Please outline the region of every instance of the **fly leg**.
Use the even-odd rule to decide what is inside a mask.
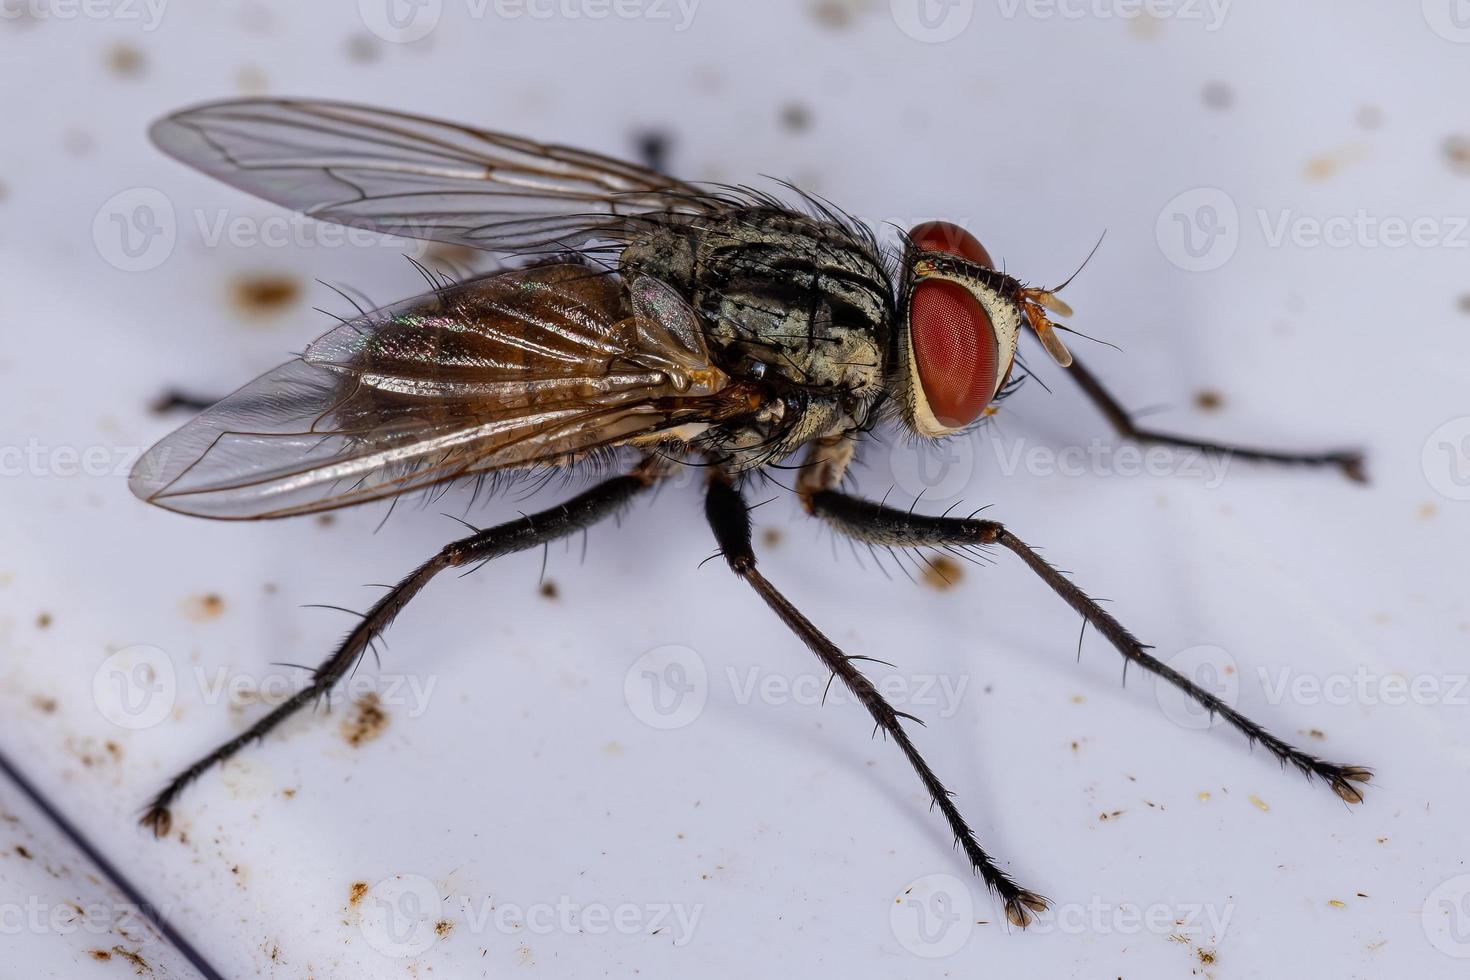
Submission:
[[[659,473],[656,467],[645,465],[629,475],[611,478],[550,509],[481,531],[452,543],[418,567],[378,600],[344,639],[334,653],[315,670],[309,683],[241,734],[232,738],[179,773],[152,801],[140,822],[159,836],[167,834],[171,824],[170,807],[183,790],[209,768],[230,758],[254,740],[260,740],[290,717],[325,696],[396,617],[433,577],[446,569],[474,565],[553,541],[588,527],[618,512],[631,498],[654,483]]]
[[[993,861],[979,843],[949,793],[915,747],[901,723],[903,718],[919,722],[914,716],[896,710],[852,661],[759,573],[751,542],[751,526],[747,505],[736,488],[718,475],[710,484],[706,500],[706,516],[725,559],[734,573],[747,582],[776,614],[867,709],[877,726],[898,745],[945,818],[973,868],[1003,902],[1008,921],[1023,928],[1033,920],[1033,914],[1048,907],[1044,898],[1021,887]]]
[[[989,520],[925,516],[898,510],[836,491],[824,489],[806,492],[802,498],[809,512],[845,534],[881,547],[972,549],[996,544],[1014,553],[1065,602],[1109,640],[1127,662],[1133,663],[1169,682],[1208,711],[1223,718],[1254,744],[1260,743],[1285,766],[1292,765],[1309,778],[1322,778],[1345,803],[1360,803],[1363,798],[1358,784],[1369,782],[1371,771],[1364,767],[1329,763],[1297,748],[1273,734],[1147,652],[1151,650],[1100,605],[1001,524]]]
[[[1091,401],[1108,420],[1119,436],[1144,444],[1151,444],[1198,450],[1207,454],[1267,463],[1308,466],[1334,466],[1354,482],[1367,483],[1362,453],[1350,451],[1295,453],[1231,445],[1178,436],[1139,427],[1123,407],[1080,362],[1074,359],[1067,370]]]

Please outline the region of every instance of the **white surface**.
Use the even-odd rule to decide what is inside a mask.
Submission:
[[[1417,4],[1231,3],[1220,23],[1170,15],[1144,26],[1115,15],[1127,5],[978,5],[958,38],[938,45],[909,38],[879,0],[822,6],[855,10],[846,28],[828,27],[804,5],[704,0],[686,31],[665,20],[471,17],[477,6],[446,0],[438,27],[417,45],[378,44],[369,63],[347,55],[364,26],[352,4],[173,4],[150,26],[120,17],[0,23],[7,134],[0,148],[0,445],[36,448],[1,481],[0,650],[3,743],[231,977],[746,976],[754,972],[830,976],[1460,976],[1467,970],[1466,763],[1466,504],[1437,427],[1466,424],[1470,321],[1463,309],[1470,182],[1445,159],[1443,140],[1463,128],[1470,47],[1435,32]],[[227,301],[234,275],[265,270],[360,285],[382,303],[416,291],[416,275],[391,249],[207,245],[195,212],[258,223],[282,215],[168,161],[145,143],[147,122],[182,103],[237,93],[243,71],[272,93],[352,98],[626,154],[636,129],[673,127],[676,171],[692,178],[793,177],[873,222],[946,217],[970,226],[1009,269],[1041,283],[1066,277],[1105,227],[1108,240],[1068,293],[1077,327],[1124,349],[1072,344],[1131,407],[1170,406],[1154,420],[1174,430],[1294,447],[1358,443],[1370,452],[1371,488],[1329,475],[1232,465],[1221,483],[1184,472],[1131,476],[1107,460],[1078,476],[1007,470],[1011,452],[1111,444],[1104,423],[1053,368],[1007,405],[994,431],[965,445],[922,506],[982,505],[1060,562],[1166,658],[1204,644],[1229,652],[1242,708],[1281,734],[1379,772],[1363,807],[1349,808],[1227,732],[1175,724],[1139,671],[1120,688],[1118,656],[1093,634],[1075,664],[1077,618],[1007,555],[942,595],[858,562],[782,497],[756,514],[786,536],[763,560],[768,576],[852,652],[887,659],[929,726],[914,735],[992,850],[1023,883],[1052,897],[1058,914],[1027,934],[1007,929],[985,891],[970,883],[973,917],[918,944],[903,891],[925,875],[969,877],[904,761],[846,698],[819,708],[802,695],[821,680],[812,659],[717,562],[693,486],[669,490],[622,521],[549,554],[558,601],[537,596],[538,553],[434,584],[394,626],[380,675],[412,681],[427,698],[382,688],[390,723],[380,738],[352,749],[338,730],[345,711],[303,719],[183,797],[173,839],[155,844],[133,822],[168,774],[261,712],[209,696],[217,678],[276,684],[327,654],[345,620],[306,602],[367,606],[368,582],[394,580],[458,531],[433,508],[350,512],[332,523],[211,524],[144,507],[125,491],[126,461],[169,428],[144,407],[166,385],[224,392],[301,348],[343,303],[316,285],[279,318],[243,319]],[[122,729],[100,713],[92,683],[112,652],[143,643],[166,652],[179,688],[163,723]],[[630,666],[668,644],[693,649],[709,676],[706,707],[681,729],[651,728],[624,697]],[[1221,188],[1240,213],[1239,248],[1217,270],[1191,273],[1170,260],[1171,198],[1198,188]],[[141,187],[160,191],[177,214],[177,244],[151,272],[118,270],[108,199]],[[1269,242],[1266,218],[1431,219],[1434,242],[1394,247],[1363,231],[1344,247]],[[427,882],[453,929],[418,956],[396,956],[381,910]],[[917,489],[912,449],[870,446],[858,486],[906,503]],[[15,937],[14,976],[38,975],[63,939],[44,930]],[[142,77],[119,79],[106,65],[116,42],[144,53]],[[930,677],[966,687],[952,704],[916,696]],[[92,475],[68,475],[66,448],[97,448]],[[810,108],[811,129],[793,134],[779,120],[791,102]],[[530,505],[501,499],[470,516],[486,524]],[[223,613],[200,622],[193,597],[220,595]],[[624,905],[636,908],[623,932],[594,922]],[[1199,389],[1223,393],[1223,412],[1194,410]],[[1209,82],[1230,87],[1228,109],[1204,104]],[[1190,923],[1140,925],[1132,910],[1149,910]],[[1421,685],[1411,703],[1395,703],[1396,677]],[[1341,166],[1314,179],[1310,162],[1327,154]],[[80,761],[110,739],[121,758]],[[385,883],[351,906],[353,882]],[[563,926],[558,905],[593,916]],[[695,922],[651,921],[664,906]]]

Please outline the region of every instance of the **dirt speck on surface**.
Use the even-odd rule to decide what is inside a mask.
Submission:
[[[226,607],[225,600],[216,593],[204,593],[187,598],[183,604],[183,614],[190,622],[201,623],[213,621],[223,615]]]
[[[269,272],[240,273],[230,283],[231,302],[238,312],[249,317],[258,318],[276,315],[293,306],[301,294],[301,287],[298,279],[288,274]]]
[[[1270,806],[1255,794],[1251,794],[1248,798],[1251,803],[1263,812],[1269,812]]]
[[[769,549],[774,549],[782,543],[784,536],[782,529],[775,527],[770,527],[762,530],[762,544]]]
[[[332,527],[336,522],[336,515],[327,513],[317,515],[315,521],[318,526],[324,528]]]
[[[377,694],[370,692],[355,701],[347,718],[342,721],[340,728],[342,736],[349,745],[357,747],[380,736],[389,723],[389,717],[382,708]]]
[[[111,961],[112,955],[109,951],[95,948],[87,951],[88,955],[96,961]]]
[[[1226,83],[1218,81],[1211,81],[1206,84],[1202,91],[1202,97],[1205,105],[1209,108],[1217,110],[1225,110],[1230,108],[1234,101],[1234,92]]]
[[[349,906],[357,906],[370,889],[369,883],[365,881],[354,881],[349,888]]]
[[[668,171],[669,157],[673,139],[669,132],[659,129],[646,129],[635,134],[633,140],[639,162],[648,168],[662,173]]]
[[[810,4],[810,13],[819,25],[825,28],[837,30],[850,28],[858,16],[866,12],[871,8],[873,0],[814,0]]]
[[[120,42],[109,47],[106,53],[106,62],[109,72],[118,78],[131,79],[141,78],[146,72],[147,65],[145,56],[141,50],[131,44]]]
[[[1162,36],[1164,31],[1164,18],[1151,13],[1145,12],[1129,20],[1128,28],[1129,32],[1134,38],[1142,40],[1153,40]]]
[[[256,65],[247,64],[240,67],[236,72],[234,78],[234,86],[237,93],[241,95],[262,95],[269,89],[269,80],[264,71]]]
[[[1216,961],[1216,955],[1214,951],[1200,947],[1196,949],[1196,954],[1201,964],[1206,966],[1213,965]]]
[[[560,594],[559,587],[554,579],[546,579],[541,582],[538,591],[540,596],[549,600],[554,600],[558,599]]]
[[[1317,155],[1310,159],[1305,168],[1305,175],[1308,180],[1317,181],[1324,181],[1334,177],[1350,165],[1360,162],[1368,156],[1365,144],[1352,143]]]
[[[131,951],[120,945],[115,945],[111,951],[116,956],[126,961],[133,966],[135,975],[140,976],[155,974],[152,966],[141,956],[139,951]]]
[[[22,845],[17,844],[14,848],[15,853],[22,858],[28,860],[33,860],[34,858],[27,848]]]
[[[48,612],[43,611],[36,616],[36,626],[40,629],[48,629],[53,623],[53,616]]]
[[[31,700],[31,704],[34,709],[44,714],[51,714],[55,713],[58,707],[58,702],[56,698],[50,696],[37,694],[32,696]]]
[[[1462,134],[1455,134],[1446,138],[1443,144],[1443,151],[1446,159],[1451,168],[1455,173],[1466,176],[1470,176],[1470,135]]]
[[[789,103],[782,108],[780,115],[780,121],[783,128],[791,132],[804,132],[810,129],[812,125],[812,113],[809,107],[800,103]]]
[[[1209,412],[1218,411],[1223,407],[1225,400],[1223,394],[1216,390],[1210,389],[1203,389],[1195,393],[1194,404],[1199,410]]]
[[[449,935],[453,929],[453,923],[445,919],[441,919],[435,925],[435,933],[441,939]]]
[[[947,556],[939,555],[930,557],[925,564],[922,577],[925,585],[941,592],[950,590],[961,582],[964,574],[962,566],[955,560]]]
[[[349,60],[356,63],[365,64],[377,61],[382,56],[382,47],[376,39],[365,33],[351,35],[347,40],[345,46],[346,53]]]

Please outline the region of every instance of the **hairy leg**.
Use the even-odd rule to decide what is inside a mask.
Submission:
[[[1366,476],[1362,454],[1351,451],[1337,451],[1296,453],[1239,446],[1200,440],[1159,432],[1138,426],[1129,414],[1088,369],[1075,359],[1066,370],[1121,437],[1141,443],[1184,448],[1251,461],[1290,465],[1335,467],[1354,482],[1366,483]]]
[[[615,514],[629,499],[655,482],[655,470],[645,467],[634,474],[611,478],[557,506],[523,518],[490,528],[449,544],[383,595],[313,674],[310,682],[241,734],[223,744],[179,773],[153,800],[140,821],[158,836],[167,834],[171,825],[171,806],[182,791],[208,769],[232,757],[252,741],[259,740],[296,713],[327,695],[374,641],[432,578],[446,569],[476,564],[559,539]]]
[[[758,571],[751,541],[751,525],[747,506],[738,490],[720,476],[711,481],[706,500],[706,515],[725,558],[734,573],[748,583],[777,615],[868,710],[877,726],[898,745],[929,793],[933,804],[941,811],[974,869],[1003,902],[1008,921],[1023,928],[1047,905],[1044,898],[1021,887],[988,856],[953,801],[950,794],[914,746],[902,724],[902,719],[920,720],[895,709],[852,661],[806,618]]]
[[[1112,615],[1002,525],[993,521],[968,518],[933,517],[908,513],[833,490],[817,490],[803,496],[809,511],[845,534],[874,545],[901,548],[967,548],[996,544],[1014,553],[1082,617],[1104,635],[1128,662],[1134,663],[1169,682],[1214,715],[1219,715],[1252,742],[1261,744],[1284,765],[1294,766],[1309,778],[1322,778],[1344,802],[1359,803],[1363,798],[1358,784],[1368,782],[1372,772],[1365,767],[1329,763],[1287,743],[1149,653],[1150,647],[1142,643]]]

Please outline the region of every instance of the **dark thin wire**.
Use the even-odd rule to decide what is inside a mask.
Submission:
[[[21,791],[94,865],[138,910],[147,921],[207,980],[225,980],[224,975],[209,964],[197,950],[169,924],[158,909],[144,898],[139,889],[92,844],[10,761],[4,752],[0,750],[0,768]]]

